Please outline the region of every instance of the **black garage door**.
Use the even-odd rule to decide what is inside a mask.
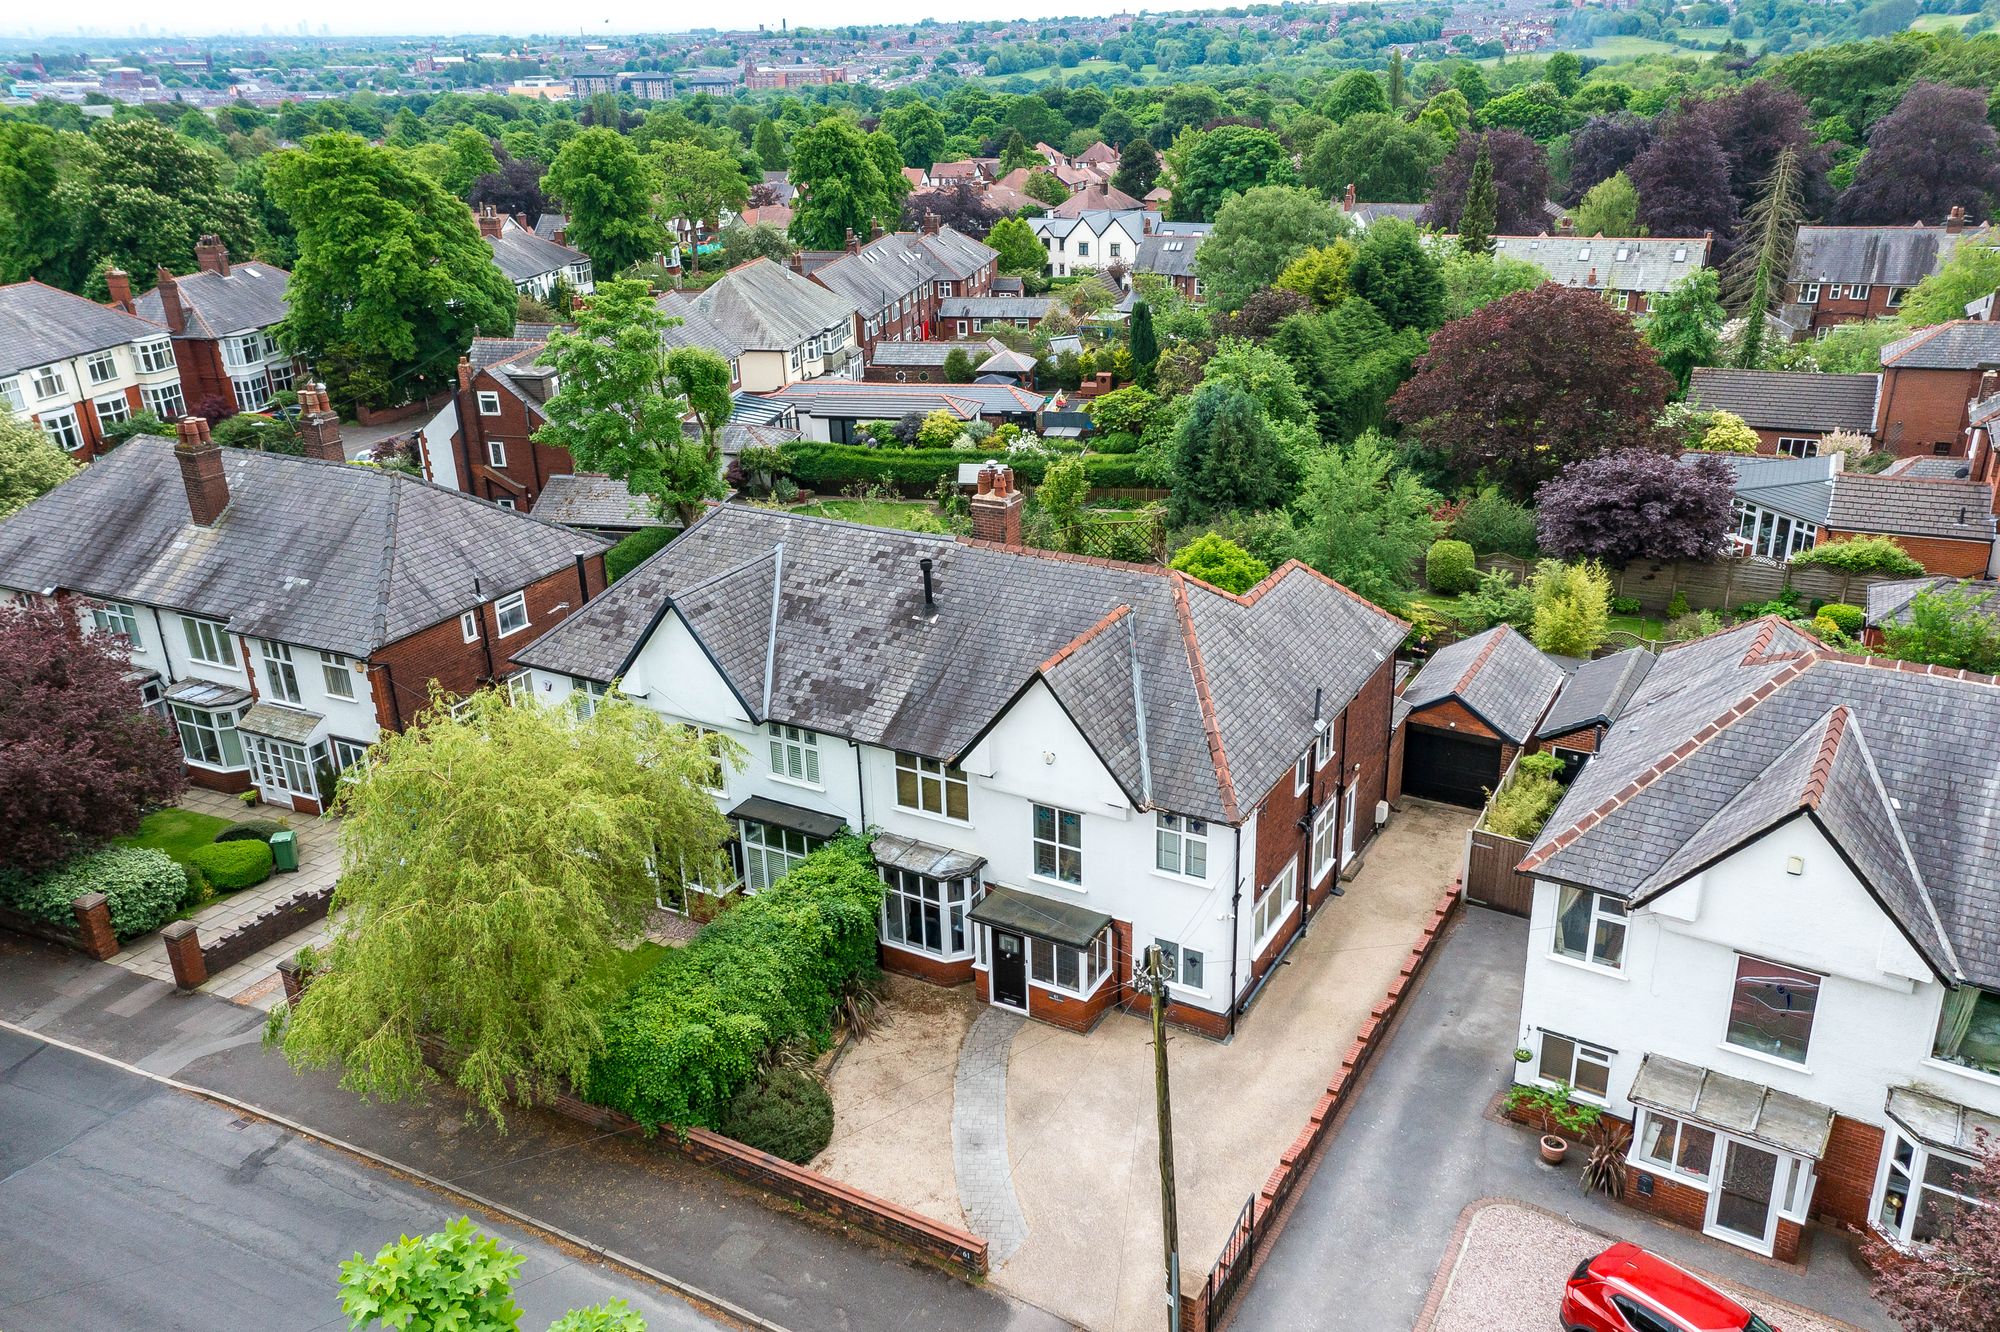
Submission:
[[[1497,785],[1500,776],[1501,742],[1411,724],[1408,728],[1405,752],[1404,792],[1423,798],[1476,807],[1484,804],[1487,791]]]

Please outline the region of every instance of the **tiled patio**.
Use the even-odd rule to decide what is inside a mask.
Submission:
[[[337,880],[340,860],[339,817],[302,815],[285,808],[260,803],[247,807],[238,797],[192,788],[180,802],[180,807],[234,821],[256,818],[284,821],[297,832],[301,867],[295,872],[277,873],[260,885],[228,895],[202,909],[193,918],[203,939],[210,941],[276,903],[305,890],[331,885]],[[320,920],[211,977],[202,991],[260,1008],[268,1008],[281,992],[274,970],[277,961],[304,946],[325,944],[329,934],[328,922]],[[109,961],[149,978],[172,982],[172,972],[158,932],[131,941]]]

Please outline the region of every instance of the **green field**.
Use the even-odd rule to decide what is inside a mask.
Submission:
[[[1960,31],[1976,17],[1976,13],[1951,15],[1933,14],[1919,16],[1910,24],[1910,30],[1918,32]]]

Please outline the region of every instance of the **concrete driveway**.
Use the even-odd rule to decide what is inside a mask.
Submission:
[[[1410,800],[1373,846],[1345,894],[1315,911],[1307,936],[1265,988],[1227,1045],[1188,1033],[1170,1036],[1179,1219],[1186,1284],[1205,1277],[1246,1200],[1297,1134],[1370,1010],[1392,982],[1442,892],[1458,872],[1465,831],[1475,813]],[[1161,1237],[1150,1027],[1137,1017],[1113,1013],[1087,1036],[1029,1023],[1014,1037],[1005,1077],[1007,1158],[1026,1229],[1025,1241],[992,1273],[992,1284],[1092,1329],[1155,1329],[1163,1320]]]

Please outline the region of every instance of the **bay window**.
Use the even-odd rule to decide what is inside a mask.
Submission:
[[[211,711],[173,702],[170,708],[186,759],[191,763],[219,769],[242,769],[245,765],[242,741],[236,726],[238,714],[235,709]]]
[[[1156,811],[1156,868],[1162,872],[1205,881],[1207,874],[1208,826],[1204,820]]]
[[[1111,969],[1111,935],[1108,929],[1096,936],[1087,948],[1076,948],[1035,937],[1028,937],[1030,978],[1037,984],[1084,998],[1093,992]]]
[[[115,354],[108,350],[95,353],[88,357],[84,363],[87,378],[92,385],[103,385],[117,378],[117,367]]]
[[[969,783],[965,773],[958,767],[910,753],[898,752],[895,758],[896,782],[896,802],[899,807],[962,821],[968,820]]]
[[[129,402],[123,394],[112,394],[93,401],[93,407],[101,425],[108,426],[127,420],[132,414]]]
[[[947,959],[958,959],[970,956],[971,942],[966,916],[976,896],[972,878],[964,877],[941,880],[885,865],[879,871],[886,886],[881,917],[881,940],[886,944]]]
[[[291,363],[280,361],[267,366],[267,374],[273,393],[290,390],[295,382],[295,369]]]
[[[67,452],[73,452],[81,448],[84,442],[75,408],[66,407],[58,411],[43,413],[40,418],[41,427],[54,443]]]
[[[740,820],[745,888],[753,893],[769,887],[798,865],[818,844],[803,833],[758,821]]]
[[[52,366],[38,368],[30,373],[30,381],[37,398],[44,400],[63,396],[66,391],[66,380],[59,369]]]
[[[254,374],[230,379],[231,387],[239,412],[259,412],[269,405],[271,398],[268,377],[259,369]]]
[[[1561,886],[1559,890],[1557,919],[1554,934],[1554,953],[1568,958],[1612,969],[1620,969],[1627,930],[1627,906],[1620,898],[1571,886]]]
[[[159,386],[145,386],[141,388],[142,404],[146,410],[166,421],[172,421],[184,414],[185,408],[181,387],[177,382]]]
[[[1874,1225],[1898,1244],[1923,1244],[1936,1240],[1941,1223],[1962,1206],[1992,1205],[1992,1201],[1979,1198],[1972,1189],[1970,1175],[1976,1167],[1973,1161],[1936,1150],[1891,1127],[1887,1143],[1887,1160],[1881,1185],[1881,1197],[1875,1211]]]
[[[177,368],[171,340],[163,339],[136,344],[137,360],[141,373],[157,373]]]

